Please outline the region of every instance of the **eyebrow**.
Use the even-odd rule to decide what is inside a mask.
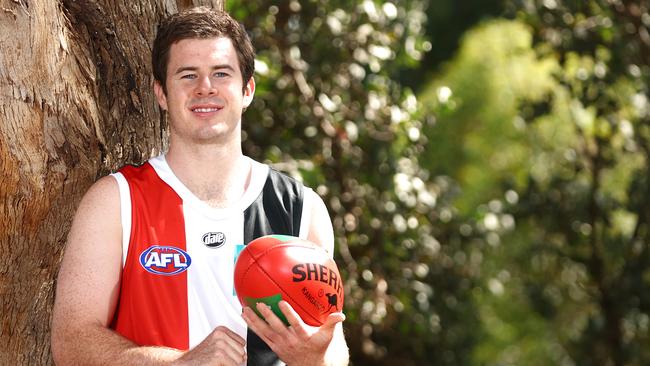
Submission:
[[[177,68],[174,74],[178,74],[187,71],[197,71],[199,68],[195,66],[182,66],[178,68]],[[235,71],[233,67],[227,64],[218,64],[220,65],[215,65],[211,67],[211,70],[215,70],[226,69],[233,71]]]

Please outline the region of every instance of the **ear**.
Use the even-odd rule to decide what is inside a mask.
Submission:
[[[162,86],[156,79],[153,86],[154,90],[158,103],[162,109],[166,111],[168,110],[165,92],[164,91]]]
[[[253,97],[255,90],[255,82],[253,77],[251,77],[247,83],[245,88],[244,90],[243,103],[243,107],[244,109],[250,106],[251,102],[252,104]]]

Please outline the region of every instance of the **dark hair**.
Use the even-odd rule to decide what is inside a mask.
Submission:
[[[251,41],[243,25],[235,20],[226,12],[205,7],[196,7],[173,15],[162,21],[158,28],[157,34],[153,44],[152,55],[153,76],[161,85],[166,93],[166,79],[170,48],[174,43],[186,39],[201,39],[217,37],[225,37],[230,38],[237,54],[239,65],[243,78],[243,91],[254,72],[254,66],[255,52]]]

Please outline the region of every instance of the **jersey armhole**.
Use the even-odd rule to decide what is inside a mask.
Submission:
[[[130,189],[125,177],[122,173],[117,172],[110,175],[116,179],[118,184],[120,199],[120,211],[122,231],[122,268],[124,268],[129,247],[131,228],[131,217],[132,215]]]
[[[299,232],[299,238],[306,240],[309,233],[310,226],[313,201],[315,193],[312,189],[308,187],[304,187],[303,201]]]

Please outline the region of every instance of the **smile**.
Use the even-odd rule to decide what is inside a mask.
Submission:
[[[209,108],[204,107],[200,108],[194,108],[190,109],[194,112],[201,113],[207,113],[219,111],[222,108],[211,107]]]

